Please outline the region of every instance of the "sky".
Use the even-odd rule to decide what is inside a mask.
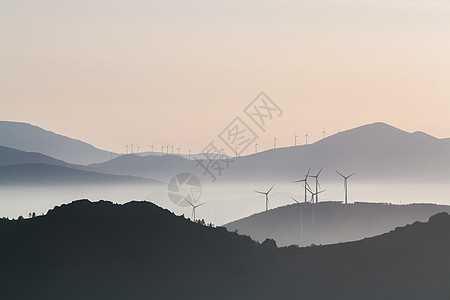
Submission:
[[[294,134],[299,136],[298,143],[304,143],[304,135],[308,131],[310,143],[321,138],[324,128],[328,135],[364,124],[381,121],[408,131],[423,131],[440,138],[450,137],[450,54],[450,3],[446,0],[282,0],[177,1],[124,0],[1,0],[0,8],[0,120],[27,122],[64,135],[83,140],[101,148],[124,153],[126,144],[140,145],[141,151],[149,151],[152,143],[157,150],[163,145],[174,145],[186,153],[188,148],[199,152],[238,116],[257,133],[260,149],[271,148],[275,136],[278,147],[294,145]],[[283,110],[281,116],[276,115],[262,131],[242,112],[262,90]]]

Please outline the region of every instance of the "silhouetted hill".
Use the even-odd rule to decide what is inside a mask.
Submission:
[[[159,180],[168,181],[175,175],[182,172],[188,172],[196,174],[200,174],[201,170],[195,167],[196,162],[176,155],[168,155],[158,156],[156,155],[140,156],[133,154],[128,154],[116,158],[103,163],[89,165],[90,168],[96,169],[102,172],[119,175],[130,175],[148,178],[154,178]]]
[[[70,164],[65,162],[40,153],[32,152],[27,152],[7,147],[0,146],[0,166],[36,163],[46,164],[67,167],[77,169],[86,170],[90,171],[90,168],[80,165]]]
[[[224,225],[230,231],[237,231],[242,234],[248,235],[258,241],[263,241],[267,238],[274,239],[279,245],[286,246],[295,244],[301,246],[307,246],[313,244],[332,244],[342,242],[353,241],[382,234],[396,227],[407,225],[415,221],[423,221],[428,220],[430,216],[440,212],[450,212],[450,206],[445,205],[425,204],[394,205],[382,203],[357,203],[344,205],[339,202],[323,202],[316,205],[314,211],[316,221],[312,224],[312,204],[296,204],[280,207],[259,213]],[[302,215],[303,223],[299,222]]]
[[[84,165],[108,160],[117,156],[117,154],[102,150],[82,141],[63,136],[26,123],[4,121],[0,121],[0,145],[24,151],[41,153],[69,163]]]
[[[103,201],[92,203],[84,199],[50,210],[46,216],[16,221],[0,220],[0,281],[2,297],[10,299],[300,299],[447,299],[450,292],[448,281],[450,274],[450,215],[438,214],[427,223],[416,223],[383,235],[356,242],[329,246],[302,248],[276,248],[273,242],[268,241],[260,245],[246,237],[231,233],[222,228],[212,228],[191,222],[147,202],[134,202],[118,205]]]
[[[75,169],[61,166],[38,163],[33,163],[29,164],[25,164],[4,166],[0,166],[0,185],[40,185],[44,184],[49,185],[55,185],[90,184],[160,184],[161,182],[155,180],[147,179],[131,176],[124,176],[112,175]]]

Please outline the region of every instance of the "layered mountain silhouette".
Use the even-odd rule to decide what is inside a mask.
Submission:
[[[147,202],[131,202],[121,206],[104,201],[92,203],[84,199],[52,209],[44,216],[19,220],[0,220],[0,275],[1,295],[6,299],[248,299],[447,299],[450,292],[448,281],[450,274],[450,216],[445,213],[435,215],[426,223],[416,223],[376,237],[350,243],[303,248],[292,247],[278,248],[270,239],[259,245],[248,237],[229,232],[225,229],[200,225]]]
[[[27,164],[21,164],[4,166],[0,166],[0,186],[17,185],[25,185],[29,186],[34,185],[66,185],[87,184],[91,185],[100,184],[161,184],[160,181],[132,176],[113,175],[77,169],[50,164],[36,163],[31,163]]]
[[[295,244],[301,246],[308,246],[312,244],[331,244],[349,241],[353,241],[382,234],[394,228],[407,225],[415,221],[427,221],[432,215],[442,212],[450,213],[450,205],[420,204],[396,205],[381,203],[357,203],[345,205],[339,202],[322,202],[315,205],[314,212],[314,224],[312,218],[312,205],[303,203],[284,206],[259,213],[250,216],[224,225],[229,231],[237,231],[242,234],[248,235],[254,239],[261,242],[268,238],[276,240],[277,244],[284,246]]]
[[[341,180],[334,171],[338,170],[343,173],[352,172],[358,172],[358,176],[353,179],[372,182],[377,181],[415,182],[422,181],[441,183],[446,182],[450,176],[450,161],[447,156],[450,151],[450,144],[447,139],[438,139],[421,132],[409,133],[383,123],[374,123],[335,134],[310,145],[295,146],[268,150],[260,153],[231,159],[233,161],[220,177],[221,182],[267,182],[272,183],[276,181],[290,182],[295,179],[303,178],[309,167],[314,174],[323,166],[325,167],[320,179],[327,180]],[[158,177],[162,174],[166,177],[180,171],[189,172],[202,175],[205,170],[200,167],[196,167],[196,162],[172,155],[139,157],[131,154],[114,160],[89,166],[114,174],[141,176],[162,179]]]
[[[117,154],[102,150],[82,141],[60,135],[55,133],[27,123],[3,121],[0,121],[0,145],[28,152],[37,152],[70,163],[83,165],[105,161],[118,156]]]
[[[0,146],[0,166],[5,166],[23,164],[27,164],[36,163],[52,165],[60,166],[77,169],[86,170],[94,170],[82,165],[70,164],[64,161],[60,160],[54,158],[40,153],[32,152],[27,152],[7,147]]]
[[[176,155],[166,155],[160,156],[156,155],[140,156],[133,154],[129,154],[127,155],[123,155],[119,157],[103,163],[89,165],[90,168],[106,173],[121,175],[130,175],[148,178],[154,178],[159,180],[168,181],[178,173],[187,172],[193,173],[201,176],[200,169],[196,168],[196,162]]]

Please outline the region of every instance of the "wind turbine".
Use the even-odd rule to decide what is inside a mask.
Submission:
[[[162,148],[161,152],[161,156],[165,155],[164,154],[164,147],[162,144],[161,148],[162,146],[161,150]]]
[[[255,191],[256,193],[263,194],[265,195],[266,205],[266,211],[268,210],[269,202],[269,196],[268,196],[271,190],[273,189],[274,185],[266,192]]]
[[[258,152],[258,143],[255,143],[255,154],[259,153]]]
[[[357,173],[355,172],[350,175],[346,176],[345,176],[339,172],[337,171],[336,171],[338,174],[344,178],[344,182],[345,204],[347,204],[348,193],[348,189],[347,180],[352,176]]]
[[[308,138],[309,136],[307,132],[306,133],[305,137],[306,141],[306,145],[308,145]]]
[[[128,142],[125,147],[126,151],[126,154],[128,154],[128,147],[129,149]]]
[[[276,143],[277,139],[278,138],[274,137],[274,149],[276,149]]]
[[[178,157],[180,154],[180,146],[179,148],[178,146],[177,151]]]
[[[188,152],[189,152],[188,157],[189,161],[190,159],[191,149],[189,149]]]
[[[294,200],[298,205],[299,203],[299,210],[300,226],[300,235],[303,235],[303,209],[302,204],[293,197],[291,197],[293,201]]]
[[[154,151],[154,147],[152,143],[151,148],[151,154],[153,157]]]
[[[315,221],[315,209],[314,196],[316,199],[316,204],[317,202],[317,198],[319,193],[325,192],[325,190],[320,191],[313,193],[308,187],[307,189],[311,194],[312,210],[312,223],[316,222]]]
[[[235,146],[235,156],[238,157],[238,152],[237,149],[238,151],[238,147],[236,144]]]
[[[324,137],[325,139],[326,133],[325,128],[322,132],[323,139]]]
[[[171,145],[171,153],[173,156],[173,147],[175,146]]]
[[[191,202],[186,199],[184,200],[189,203],[192,207],[192,213],[194,223],[196,219],[195,209],[200,206],[206,203],[202,203],[195,205],[191,203]]]
[[[166,153],[168,156],[169,152],[169,145],[166,145]]]
[[[318,189],[320,186],[318,179],[318,178],[324,167],[322,165],[322,167],[316,175],[309,176],[315,178],[315,189],[316,199],[316,203],[318,203],[318,192],[319,194]]]
[[[137,155],[139,155],[139,152],[140,146],[137,146]]]
[[[307,190],[306,187],[308,186],[309,188],[309,184],[307,182],[307,178],[311,176],[309,176],[310,169],[311,168],[309,168],[307,173],[304,179],[293,181],[293,183],[302,182],[306,183],[304,185],[305,189],[304,190],[304,200],[306,204],[307,201],[307,192],[306,194]]]
[[[299,137],[295,134],[294,138],[295,142],[294,141],[294,146],[297,146],[297,137]]]

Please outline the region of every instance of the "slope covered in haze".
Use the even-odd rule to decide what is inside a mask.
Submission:
[[[286,246],[295,244],[301,246],[308,246],[312,244],[330,244],[357,240],[385,233],[396,227],[404,226],[415,221],[426,221],[433,215],[440,212],[450,212],[450,206],[443,205],[427,204],[394,205],[382,203],[357,203],[344,205],[338,202],[323,202],[316,205],[314,209],[314,224],[312,220],[312,204],[296,204],[280,207],[253,215],[224,225],[228,230],[251,236],[254,240],[263,241],[267,238],[272,238],[280,245]]]
[[[27,152],[7,147],[0,146],[0,166],[4,166],[22,164],[39,163],[67,167],[77,169],[85,170],[89,170],[89,168],[81,165],[70,164],[65,162],[40,153],[32,152]]]
[[[105,161],[117,156],[117,154],[102,150],[82,141],[60,135],[55,133],[27,123],[3,121],[0,121],[0,145],[24,151],[41,153],[70,163],[83,165]]]
[[[133,154],[126,155],[123,155],[119,157],[103,163],[88,165],[92,168],[107,173],[121,175],[130,175],[148,178],[154,178],[159,180],[168,181],[175,175],[182,172],[190,172],[199,175],[201,170],[195,166],[197,162],[175,155],[168,155],[158,156],[156,155],[140,156]]]
[[[133,202],[118,206],[104,201],[94,203],[82,200],[50,210],[45,216],[16,221],[0,220],[0,280],[2,296],[8,299],[197,299],[437,299],[445,299],[450,293],[448,282],[450,274],[450,216],[446,214],[435,215],[428,223],[417,223],[380,236],[356,242],[329,246],[302,248],[277,248],[270,242],[259,244],[246,237],[218,228],[203,226],[179,217],[148,202]]]
[[[29,164],[25,164],[4,166],[0,166],[0,185],[6,186],[11,185],[24,185],[28,186],[35,185],[63,185],[86,184],[155,184],[160,182],[154,180],[141,178],[132,176],[122,176],[106,174],[101,173],[75,169],[67,167],[40,163],[31,163]]]
[[[322,166],[326,166],[320,177],[325,180],[336,178],[336,170],[346,173],[358,172],[358,179],[367,181],[380,180],[388,181],[393,179],[406,182],[423,180],[445,182],[450,178],[450,144],[444,140],[438,139],[423,133],[408,133],[383,123],[373,123],[335,134],[310,145],[274,149],[248,156],[235,159],[236,161],[232,166],[230,172],[226,172],[225,176],[235,180],[246,178],[251,178],[255,180],[285,180],[289,181],[302,178],[310,167],[314,175]]]

